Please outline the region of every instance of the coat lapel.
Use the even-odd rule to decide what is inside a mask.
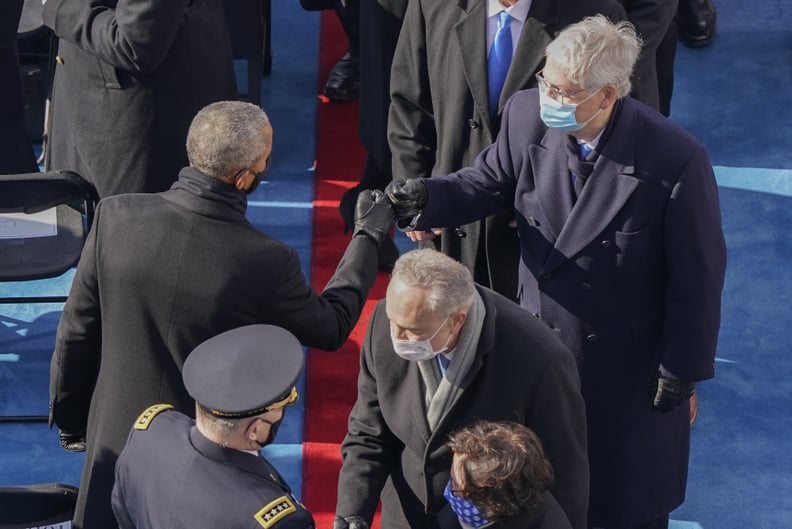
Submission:
[[[635,130],[634,116],[630,109],[622,109],[619,115],[613,117],[618,120],[597,161],[593,172],[568,217],[554,245],[556,251],[551,253],[545,265],[545,272],[549,271],[572,258],[595,239],[615,217],[640,184],[640,180],[634,176]],[[559,143],[555,158],[565,158],[563,146]],[[565,164],[562,177],[569,176]]]
[[[530,16],[523,26],[499,100],[498,115],[501,115],[506,102],[518,90],[534,86],[535,82],[533,78],[534,74],[539,71],[544,59],[544,50],[551,40],[542,23]]]
[[[493,125],[488,110],[489,106],[488,97],[486,42],[486,28],[487,6],[486,0],[459,0],[459,7],[464,12],[454,27],[456,36],[459,46],[465,75],[469,89],[474,101],[474,107],[480,111],[480,118],[492,132]]]
[[[542,140],[541,144],[529,146],[529,157],[532,162],[532,168],[539,206],[546,221],[553,241],[558,239],[571,212],[573,205],[572,193],[568,174],[566,153],[562,142],[566,140],[563,133],[550,129]]]

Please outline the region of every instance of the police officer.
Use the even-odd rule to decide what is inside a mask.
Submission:
[[[211,527],[263,529],[314,528],[313,516],[299,503],[276,469],[258,453],[263,446],[272,443],[287,406],[293,405],[299,399],[295,384],[304,366],[304,353],[297,338],[283,328],[270,325],[250,325],[225,332],[202,343],[188,356],[183,366],[182,375],[187,391],[196,401],[196,421],[174,410],[168,404],[159,404],[146,409],[135,423],[116,467],[116,480],[112,495],[112,505],[121,529],[151,527]]]

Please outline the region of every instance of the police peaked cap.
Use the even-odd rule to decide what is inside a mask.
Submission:
[[[304,368],[304,351],[296,337],[285,329],[271,325],[258,324],[241,327],[225,332],[207,340],[196,347],[186,359],[182,372],[183,381],[188,392],[204,409],[213,415],[225,418],[241,418],[254,416],[292,404],[297,400],[296,382]]]

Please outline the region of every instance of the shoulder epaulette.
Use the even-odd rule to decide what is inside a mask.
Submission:
[[[134,429],[139,430],[147,430],[153,419],[160,413],[166,410],[174,408],[169,404],[156,404],[146,409],[137,419],[134,424]]]
[[[281,496],[265,506],[254,515],[257,522],[265,529],[269,529],[282,519],[297,510],[294,504],[288,496]]]

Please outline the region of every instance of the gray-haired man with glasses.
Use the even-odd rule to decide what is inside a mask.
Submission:
[[[668,514],[684,501],[689,449],[690,399],[697,381],[712,378],[720,317],[720,304],[726,260],[716,181],[706,149],[693,136],[649,107],[629,97],[631,74],[642,44],[629,22],[615,24],[598,15],[568,27],[546,48],[546,65],[538,78],[541,88],[519,92],[507,103],[500,135],[468,169],[429,179],[395,180],[387,190],[400,220],[416,241],[431,236],[430,228],[471,222],[509,204],[515,208],[521,248],[519,303],[553,329],[577,357],[586,404],[591,478],[588,527],[615,529],[658,529],[668,527]]]

